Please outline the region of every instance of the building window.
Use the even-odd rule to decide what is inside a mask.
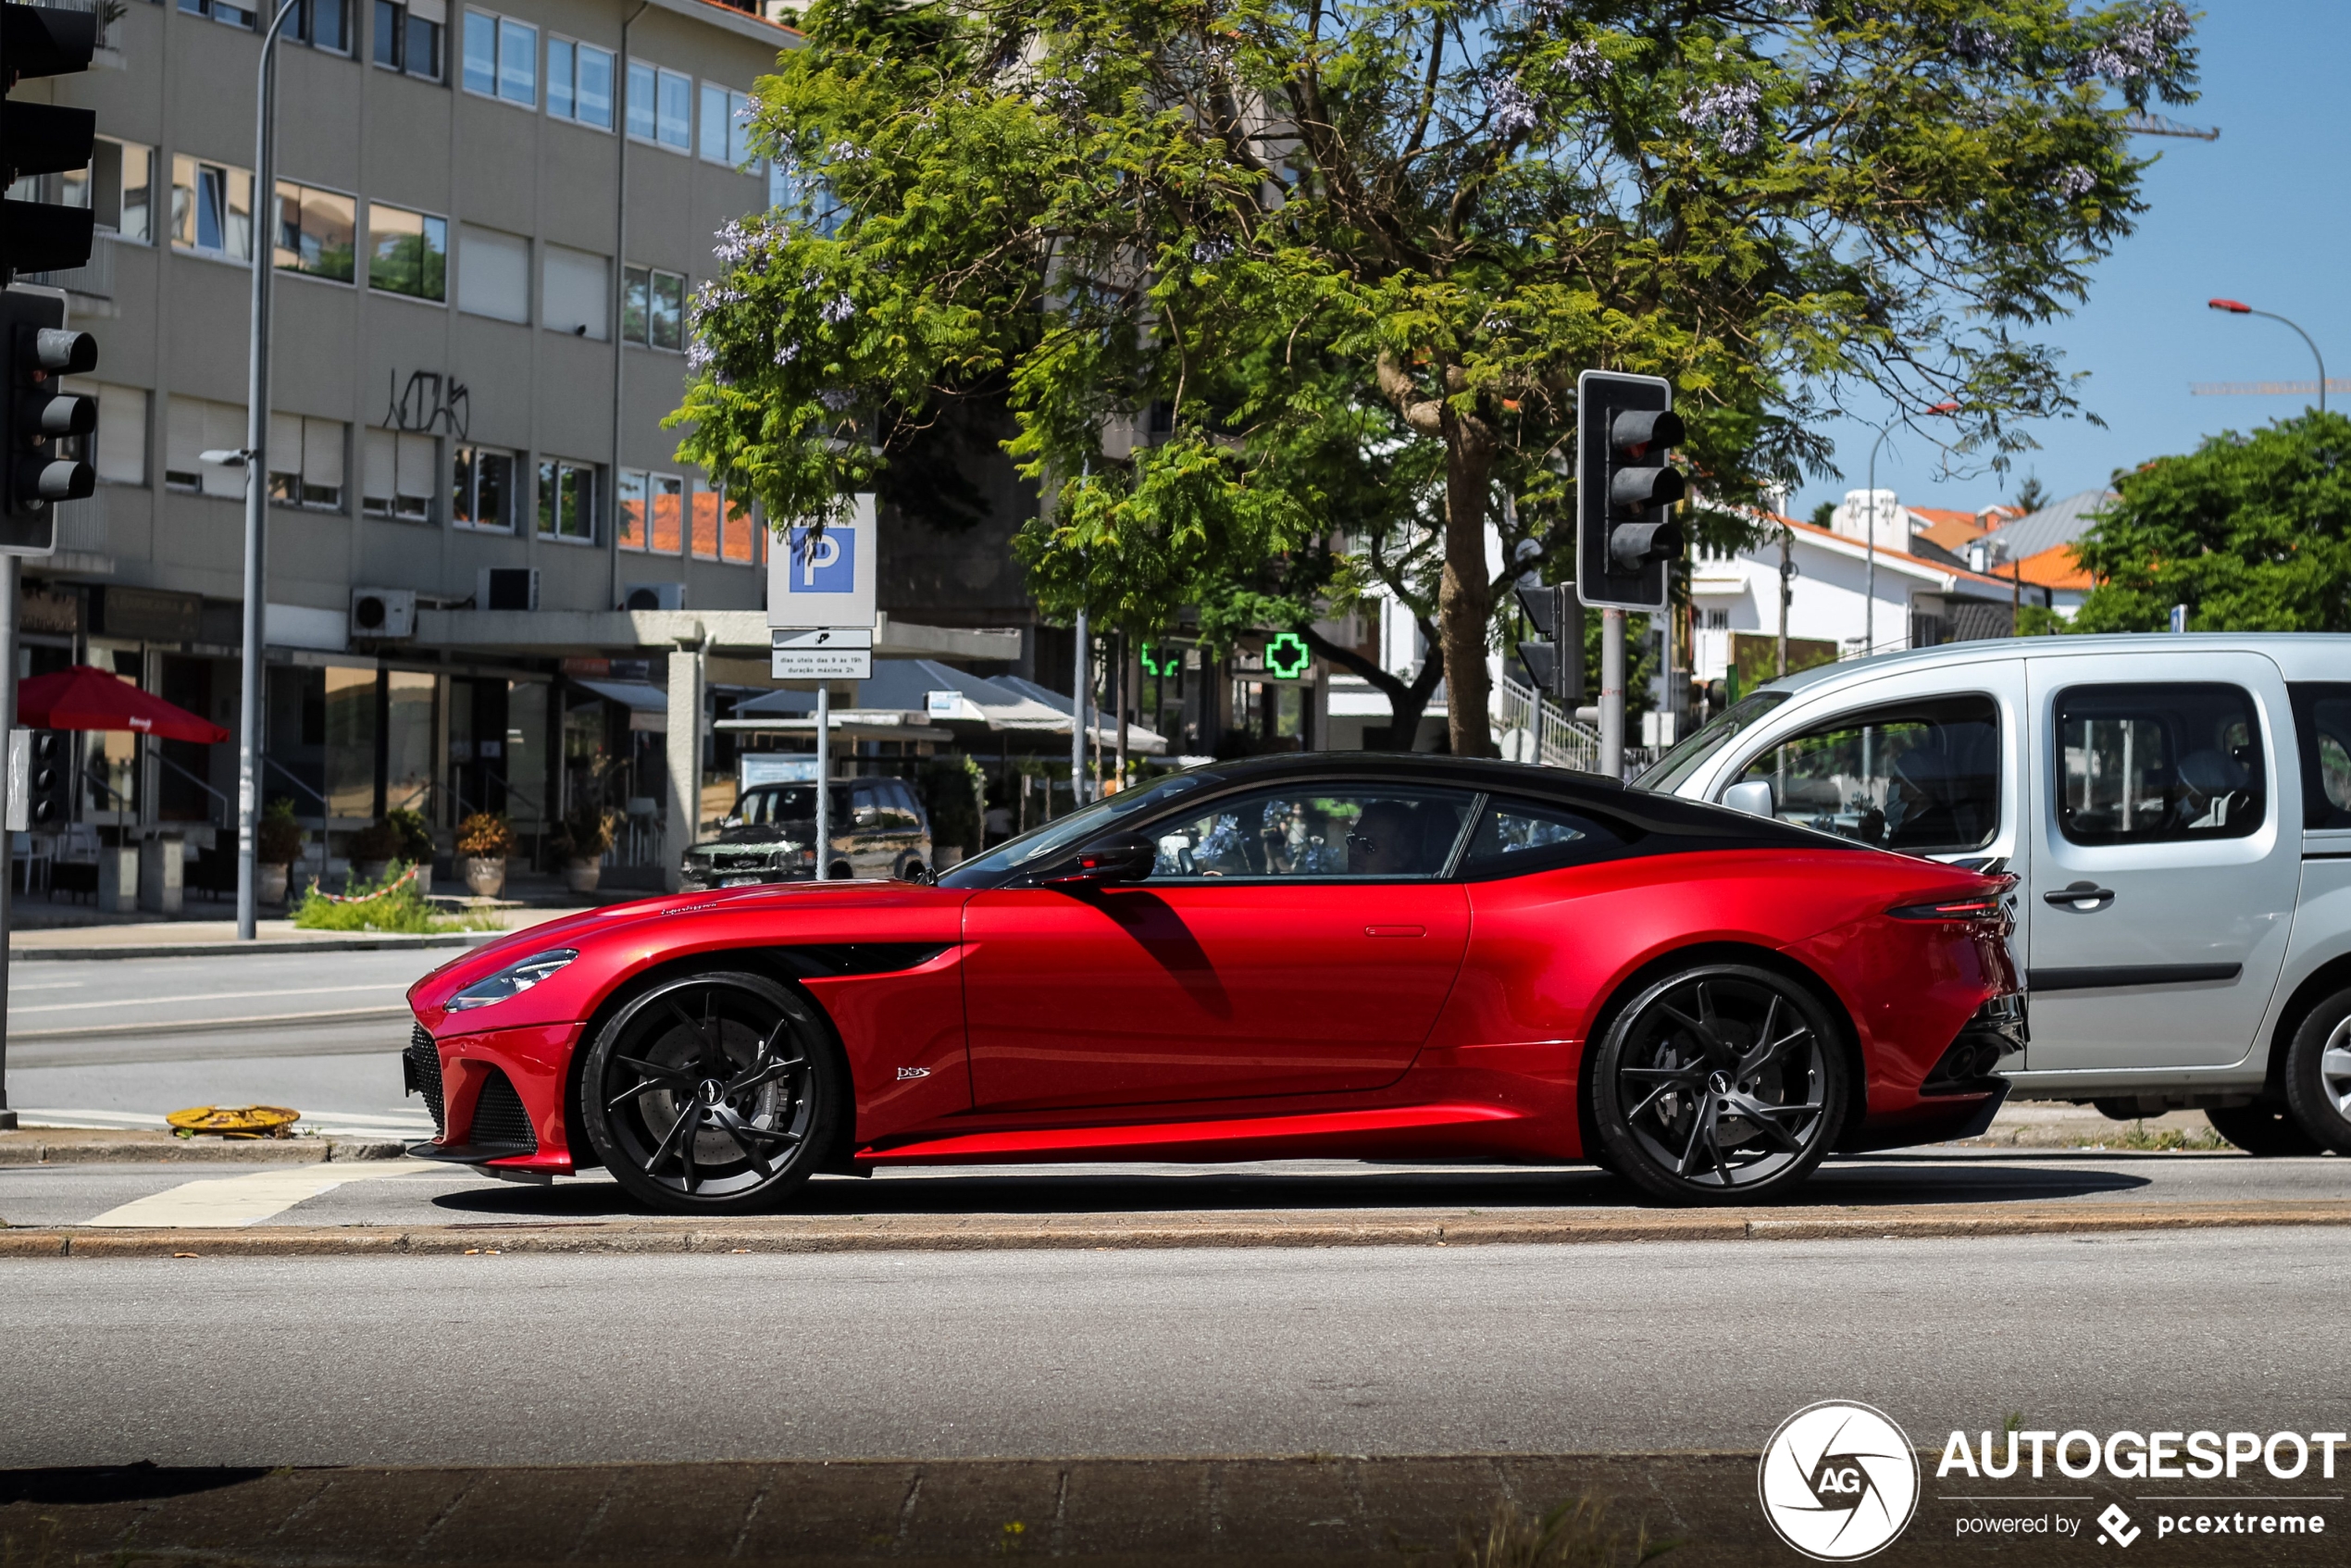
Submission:
[[[641,553],[647,547],[647,474],[640,470],[622,470],[618,475],[617,505],[618,548]]]
[[[691,480],[690,515],[689,543],[690,554],[696,559],[715,560],[720,556],[721,497],[717,490],[704,478],[698,476]]]
[[[611,52],[588,44],[551,36],[547,48],[547,111],[550,116],[609,131],[613,129],[614,56]]]
[[[267,454],[270,500],[281,505],[338,512],[343,508],[345,425],[341,421],[272,412]]]
[[[147,482],[149,393],[145,389],[69,379],[63,386],[67,392],[96,398],[100,412],[93,450],[90,437],[69,437],[60,442],[60,449],[68,455],[92,464],[99,482],[143,487]]]
[[[250,171],[177,154],[173,161],[172,221],[173,244],[178,248],[218,259],[244,262],[251,258],[253,192],[254,180]]]
[[[347,0],[299,0],[299,8],[285,29],[285,34],[317,48],[345,54],[350,52]]]
[[[225,24],[252,30],[256,22],[254,9],[237,6],[229,0],[179,0],[179,10],[193,15],[206,16]]]
[[[514,526],[514,487],[516,459],[513,453],[463,444],[454,453],[451,516],[455,526],[511,532]]]
[[[245,493],[243,468],[202,461],[201,454],[209,451],[239,451],[246,445],[246,414],[243,405],[173,395],[168,399],[165,480],[168,488],[240,501]]]
[[[441,80],[442,36],[446,19],[446,0],[374,0],[374,62],[382,68],[433,81]]]
[[[547,457],[539,463],[537,531],[540,537],[590,542],[595,540],[594,516],[596,469],[591,465]]]
[[[757,172],[757,161],[752,150],[752,100],[750,95],[706,81],[702,84],[700,154],[704,160],[730,166],[748,172]]]
[[[99,227],[113,230],[118,238],[142,243],[152,243],[151,212],[155,159],[153,147],[100,138],[94,143],[91,181],[94,219]]]
[[[1728,630],[1730,626],[1730,611],[1726,608],[1706,608],[1702,610],[1703,620],[1702,628],[1708,630]]]
[[[628,67],[628,132],[631,137],[665,146],[682,154],[691,153],[692,78],[633,59]]]
[[[433,521],[433,497],[438,490],[436,442],[432,436],[370,428],[364,432],[362,505],[368,515],[412,521]]]
[[[466,90],[527,106],[536,106],[538,29],[522,21],[470,9],[465,14],[463,82]]]
[[[727,562],[749,565],[755,561],[755,538],[757,528],[753,505],[748,498],[740,498],[730,492],[726,495],[722,525],[721,556]]]
[[[530,318],[529,269],[530,242],[525,237],[461,223],[457,260],[459,309],[467,313],[527,325]]]
[[[549,330],[603,342],[608,337],[610,303],[609,261],[602,255],[550,243],[542,243],[542,324]]]
[[[684,275],[632,265],[625,269],[623,313],[623,337],[628,342],[672,351],[682,351],[686,284]]]
[[[446,293],[447,220],[384,204],[370,202],[368,217],[370,249],[367,281],[370,288],[428,301],[444,301]]]
[[[650,553],[677,556],[682,553],[684,493],[684,481],[679,476],[654,474],[649,478],[650,511]]]
[[[277,187],[274,263],[278,268],[350,284],[355,280],[355,202],[352,196],[280,180]]]

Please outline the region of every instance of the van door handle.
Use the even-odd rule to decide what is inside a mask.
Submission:
[[[2081,908],[2084,905],[2093,906],[2091,912],[2111,903],[2117,896],[2114,892],[2087,880],[2074,882],[2064,889],[2044,893],[2044,902],[2051,906]]]

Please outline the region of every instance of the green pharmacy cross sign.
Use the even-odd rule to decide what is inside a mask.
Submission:
[[[1264,648],[1263,660],[1266,673],[1281,679],[1295,679],[1306,671],[1312,658],[1308,648],[1298,633],[1284,631],[1269,639]]]

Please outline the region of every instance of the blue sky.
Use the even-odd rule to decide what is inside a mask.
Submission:
[[[2337,96],[2351,57],[2351,5],[2340,0],[2218,0],[2198,20],[2202,101],[2164,111],[2182,122],[2222,129],[2218,142],[2140,137],[2133,144],[2161,156],[2147,175],[2139,230],[2094,270],[2089,305],[2041,334],[2064,353],[2066,369],[2090,373],[2078,391],[2084,407],[2106,420],[2105,429],[2075,417],[2033,428],[2042,451],[2023,454],[2009,477],[1940,478],[1938,452],[1921,436],[1897,431],[1880,454],[1877,481],[1909,504],[1972,508],[2006,499],[2026,471],[2036,472],[2052,498],[2104,483],[2112,470],[2191,448],[2207,434],[2250,428],[2301,411],[2303,396],[2192,396],[2191,381],[2315,380],[2310,351],[2283,324],[2209,311],[2206,299],[2225,295],[2291,317],[2315,339],[2335,378],[2351,378],[2351,293],[2344,287],[2351,243],[2351,117]],[[1862,484],[1873,429],[1855,419],[1829,426],[1843,479],[1811,481],[1791,502],[1797,516]],[[2332,400],[2351,413],[2351,393]]]

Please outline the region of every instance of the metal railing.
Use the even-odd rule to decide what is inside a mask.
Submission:
[[[109,230],[98,230],[87,264],[75,268],[20,273],[23,281],[64,290],[99,299],[112,299],[115,290],[115,247]]]
[[[1517,759],[1588,772],[1598,772],[1599,737],[1597,728],[1565,715],[1533,691],[1504,674],[1499,679],[1495,703],[1497,721],[1503,733],[1506,754],[1511,750],[1511,737],[1524,734],[1532,746],[1532,754]],[[1658,756],[1655,749],[1627,745],[1623,752],[1627,778],[1647,768]]]

